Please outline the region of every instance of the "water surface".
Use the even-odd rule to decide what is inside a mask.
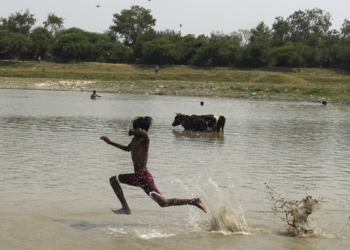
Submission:
[[[348,219],[350,214],[349,195],[349,175],[350,107],[343,105],[322,105],[318,103],[257,101],[222,98],[166,96],[99,93],[103,97],[93,101],[89,99],[90,93],[76,92],[11,90],[0,90],[0,224],[0,249],[215,249],[350,249]],[[132,211],[130,216],[114,215],[110,210],[121,207],[108,182],[111,176],[132,171],[130,154],[108,145],[98,138],[103,135],[109,136],[111,140],[127,145],[130,141],[128,133],[133,117],[150,115],[155,120],[149,132],[151,140],[148,167],[154,178],[158,188],[166,198],[186,198],[201,197],[210,209],[210,216],[191,206],[161,208],[140,189],[123,185],[124,193]],[[282,198],[288,201],[299,201],[308,195],[320,200],[320,208],[310,216],[309,222],[315,231],[313,235],[294,236],[289,233],[287,223],[281,219],[286,215],[275,207],[277,199]],[[185,132],[179,127],[171,127],[176,112],[187,114],[223,114],[227,120],[224,134]]]

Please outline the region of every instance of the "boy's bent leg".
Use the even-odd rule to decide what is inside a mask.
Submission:
[[[131,214],[131,210],[130,210],[125,198],[123,194],[123,191],[117,179],[117,176],[114,176],[110,178],[110,183],[116,195],[121,203],[122,207],[121,209],[117,210],[111,210],[115,213],[118,214]]]
[[[208,213],[208,210],[200,198],[188,199],[180,199],[174,198],[170,199],[166,199],[160,195],[154,192],[151,192],[150,195],[161,207],[177,206],[186,205],[192,205],[197,207],[204,211],[206,213]]]

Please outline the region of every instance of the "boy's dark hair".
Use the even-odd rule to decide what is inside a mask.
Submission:
[[[147,116],[143,117],[138,117],[134,118],[133,122],[132,120],[133,128],[136,129],[140,128],[146,131],[148,131],[149,127],[152,125],[152,121],[153,119],[151,117]]]

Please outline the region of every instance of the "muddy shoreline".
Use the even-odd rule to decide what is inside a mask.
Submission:
[[[38,82],[33,79],[28,79],[18,78],[15,83],[12,78],[5,78],[8,80],[0,80],[0,89],[11,89],[34,90],[64,91],[70,91],[91,92],[95,90],[99,93],[125,93],[129,94],[154,95],[188,96],[222,98],[246,99],[255,100],[278,101],[305,102],[320,103],[325,100],[327,103],[350,104],[350,101],[340,100],[334,100],[316,97],[302,98],[297,98],[282,94],[280,95],[255,95],[255,93],[218,93],[207,90],[190,89],[173,91],[158,88],[152,89],[137,90],[132,88],[132,85],[127,86],[123,85],[123,87],[114,86],[111,88],[101,87],[99,82],[86,80],[69,80],[71,81],[63,80],[60,81],[56,80],[49,80]]]

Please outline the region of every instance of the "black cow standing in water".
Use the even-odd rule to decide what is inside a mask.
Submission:
[[[225,117],[221,115],[184,115],[180,113],[176,113],[176,116],[174,121],[172,124],[173,128],[175,126],[181,125],[183,126],[185,130],[198,131],[219,132],[224,132],[225,121],[226,121]]]

